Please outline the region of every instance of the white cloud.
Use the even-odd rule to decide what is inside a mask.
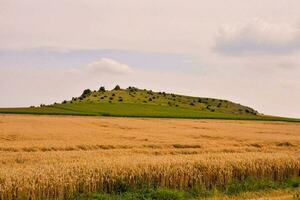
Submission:
[[[87,65],[87,70],[90,72],[94,74],[113,74],[120,75],[131,74],[133,71],[133,69],[129,66],[125,64],[119,62],[115,60],[107,58],[101,58],[100,60],[92,62]]]
[[[254,19],[243,24],[235,26],[223,26],[220,30],[215,42],[216,42],[214,49],[219,53],[227,55],[238,55],[261,54],[286,54],[294,52],[300,50],[300,27],[291,25],[286,23],[284,24],[275,24],[269,23],[260,19]]]

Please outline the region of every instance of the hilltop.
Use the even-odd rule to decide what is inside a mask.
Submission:
[[[151,90],[141,89],[134,87],[130,87],[123,89],[118,86],[111,90],[106,90],[103,86],[98,89],[93,91],[89,89],[84,90],[80,96],[59,103],[55,103],[51,105],[46,105],[42,104],[38,107],[20,108],[0,108],[0,113],[38,114],[47,114],[80,115],[112,116],[127,117],[150,117],[173,118],[195,118],[218,119],[237,119],[260,120],[293,121],[300,121],[297,119],[285,118],[270,116],[266,116],[259,113],[251,107],[246,106],[226,100],[202,97],[195,97],[162,92],[156,92]]]
[[[180,108],[187,109],[195,111],[212,112],[232,114],[247,115],[256,115],[259,113],[257,111],[249,107],[244,106],[230,101],[218,99],[211,98],[195,97],[180,95],[171,93],[161,92],[155,92],[151,90],[141,89],[134,87],[129,87],[126,89],[121,89],[118,85],[112,90],[106,90],[103,86],[97,91],[91,91],[90,89],[86,89],[81,96],[77,97],[73,97],[71,101],[63,101],[62,104],[98,104],[102,103],[121,104],[137,104],[158,106],[162,106]]]

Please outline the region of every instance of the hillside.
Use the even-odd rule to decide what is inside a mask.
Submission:
[[[46,114],[58,114],[81,115],[123,116],[130,117],[159,117],[182,118],[201,118],[234,119],[274,120],[287,121],[297,121],[297,119],[282,118],[270,116],[265,116],[260,114],[255,110],[249,107],[245,106],[226,100],[216,99],[212,98],[194,97],[175,94],[162,92],[156,92],[149,90],[132,87],[128,87],[127,89],[121,89],[118,85],[112,90],[107,90],[103,87],[96,91],[91,91],[90,89],[86,89],[80,97],[74,97],[70,100],[66,100],[61,103],[55,103],[51,105],[42,105],[38,107],[22,108],[0,108],[0,113]]]
[[[76,104],[89,103],[87,104],[101,103],[124,104],[128,103],[135,104],[152,105],[159,106],[174,107],[188,109],[196,111],[213,112],[232,114],[239,114],[256,115],[259,113],[251,108],[225,100],[209,98],[193,97],[173,94],[169,93],[161,92],[154,92],[151,90],[139,89],[134,87],[130,87],[126,89],[122,89],[117,86],[114,90],[106,91],[103,87],[97,91],[92,91],[88,89],[84,91],[80,97],[73,97],[73,99],[69,101],[64,101],[63,104]]]

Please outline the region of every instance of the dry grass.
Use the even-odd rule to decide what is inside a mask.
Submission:
[[[299,176],[300,164],[300,123],[240,121],[160,119],[105,118],[91,117],[0,115],[0,199],[40,199],[45,198],[66,199],[79,192],[113,191],[124,185],[134,188],[139,185],[156,186],[165,186],[175,188],[186,189],[198,186],[203,187],[211,187],[215,185],[224,185],[234,179],[242,180],[248,176],[278,180],[288,177]]]

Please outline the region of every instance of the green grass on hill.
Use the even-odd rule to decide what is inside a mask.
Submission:
[[[81,115],[104,116],[129,117],[149,117],[172,118],[187,118],[224,119],[236,119],[259,120],[295,121],[300,121],[300,120],[296,119],[259,115],[258,112],[251,108],[225,100],[208,98],[192,97],[172,94],[168,94],[163,92],[153,92],[149,90],[142,90],[131,87],[125,90],[121,89],[106,91],[95,91],[85,90],[83,94],[79,97],[74,97],[69,101],[65,101],[59,104],[56,103],[52,105],[41,105],[40,107],[18,108],[0,108],[0,113],[31,114],[42,114],[65,115]]]
[[[108,91],[95,91],[85,90],[81,96],[77,98],[73,97],[71,101],[65,101],[66,104],[71,103],[71,104],[86,103],[114,103],[121,104],[126,103],[161,106],[175,107],[193,110],[199,111],[210,112],[214,112],[232,114],[245,114],[254,115],[258,112],[249,107],[234,103],[230,101],[210,98],[206,98],[194,97],[172,94],[167,93],[163,92],[154,92],[150,90],[143,90],[132,87],[125,89],[120,89]]]

